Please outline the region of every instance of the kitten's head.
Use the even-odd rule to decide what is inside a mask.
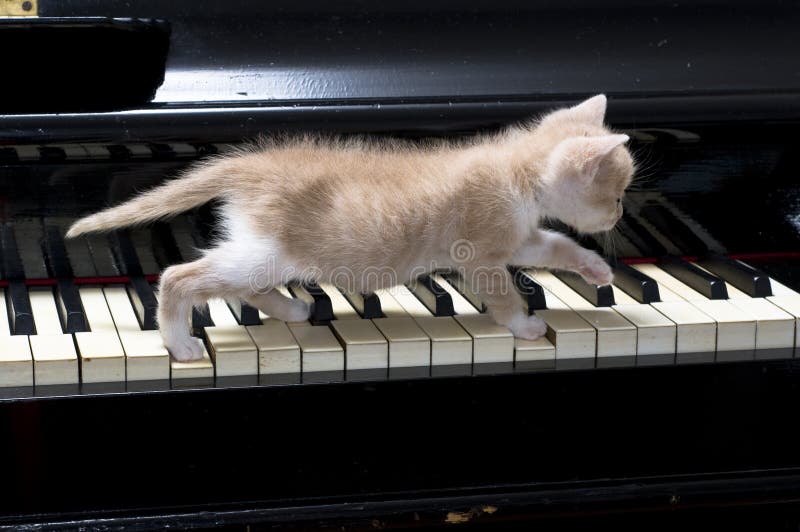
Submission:
[[[615,134],[606,128],[603,123],[606,109],[606,96],[599,95],[589,99],[574,107],[558,110],[546,116],[539,125],[540,136],[550,149],[546,168],[543,178],[545,185],[544,214],[562,221],[582,232],[596,232],[612,229],[622,214],[622,200],[625,190],[632,180],[635,169],[633,158],[624,145],[629,139],[627,135]]]

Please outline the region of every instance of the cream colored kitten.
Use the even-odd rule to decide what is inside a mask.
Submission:
[[[575,271],[591,284],[609,284],[613,273],[601,257],[560,234],[538,228],[541,219],[554,217],[584,233],[610,230],[622,214],[621,198],[634,173],[633,159],[623,145],[629,137],[611,132],[603,126],[607,98],[600,94],[575,107],[554,111],[536,123],[512,127],[498,134],[478,137],[469,143],[442,142],[422,147],[397,141],[331,140],[307,137],[261,144],[257,149],[222,156],[187,171],[184,176],[145,193],[125,203],[79,220],[68,230],[67,237],[135,225],[172,216],[216,198],[222,199],[221,239],[197,261],[167,268],[161,276],[159,322],[164,344],[178,361],[201,357],[201,342],[190,335],[188,324],[192,307],[214,297],[241,298],[269,315],[288,321],[307,320],[310,309],[302,300],[286,298],[272,287],[295,280],[331,281],[345,289],[368,293],[391,284],[404,283],[430,269],[457,268],[480,294],[493,318],[521,338],[536,339],[547,331],[542,319],[525,314],[520,296],[515,292],[505,265],[536,266]]]

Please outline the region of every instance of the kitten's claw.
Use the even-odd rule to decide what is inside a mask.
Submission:
[[[185,362],[193,360],[198,360],[203,358],[203,347],[202,342],[200,339],[192,337],[187,337],[187,338],[166,344],[165,345],[174,359],[180,362]]]
[[[595,253],[590,253],[578,267],[577,271],[587,283],[603,286],[610,284],[613,280],[613,273],[610,266],[606,263],[604,259]]]
[[[521,315],[515,317],[509,325],[509,328],[515,337],[530,340],[535,340],[541,337],[546,333],[547,327],[545,323],[541,318],[534,316],[529,316]]]

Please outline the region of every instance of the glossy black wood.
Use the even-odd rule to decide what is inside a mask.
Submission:
[[[752,266],[721,256],[716,255],[703,258],[698,261],[699,265],[724,279],[727,282],[746,293],[752,297],[767,297],[773,295],[769,277],[765,274]]]
[[[607,285],[601,286],[590,284],[585,281],[578,275],[572,272],[554,271],[554,275],[568,286],[574,290],[593,305],[597,307],[607,307],[615,305],[614,294],[611,286]]]
[[[658,285],[656,281],[638,270],[620,261],[614,261],[612,265],[614,272],[614,285],[621,289],[633,298],[640,303],[647,304],[660,301],[660,295]]]
[[[723,280],[692,264],[678,257],[671,256],[667,256],[660,259],[659,266],[671,275],[709,299],[727,299],[728,295],[726,286]]]
[[[541,286],[530,277],[524,274],[521,268],[509,267],[515,287],[525,301],[529,313],[533,313],[536,310],[542,310],[547,308],[544,292]]]

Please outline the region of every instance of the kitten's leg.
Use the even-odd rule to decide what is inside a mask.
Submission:
[[[613,277],[612,270],[602,257],[593,251],[583,248],[566,236],[552,231],[539,230],[518,250],[510,260],[511,264],[522,266],[536,266],[573,271],[579,274],[588,282],[592,284],[603,285],[611,284]]]
[[[299,299],[287,298],[277,290],[272,289],[267,292],[245,296],[245,300],[250,304],[269,316],[285,321],[292,322],[304,321],[309,318],[311,309],[307,303]]]
[[[544,335],[547,329],[545,322],[540,318],[532,315],[530,316],[525,313],[521,298],[514,287],[513,281],[505,265],[499,265],[491,268],[482,267],[477,270],[465,272],[465,282],[470,283],[486,305],[489,312],[496,322],[509,328],[515,337],[534,340]]]

